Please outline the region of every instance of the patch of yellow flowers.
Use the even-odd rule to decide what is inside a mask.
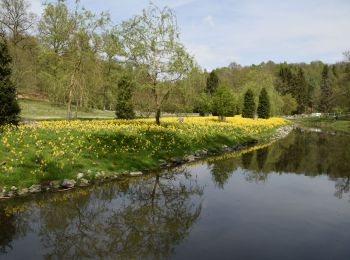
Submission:
[[[238,142],[247,136],[255,138],[279,126],[283,125],[288,122],[281,118],[259,119],[247,119],[240,116],[226,118],[225,122],[219,122],[217,117],[188,117],[181,119],[174,117],[162,118],[161,125],[156,125],[153,119],[115,120],[98,120],[44,121],[22,125],[17,128],[6,127],[0,134],[0,162],[7,162],[0,167],[0,173],[4,173],[8,176],[17,171],[37,177],[44,177],[46,170],[53,165],[57,168],[62,170],[66,167],[72,168],[77,166],[82,160],[82,155],[89,155],[88,159],[93,164],[108,154],[117,154],[136,153],[147,151],[147,156],[151,157],[159,151],[166,151],[170,153],[176,149],[188,148],[187,144],[193,144],[197,146],[205,146],[205,139],[212,136],[224,136]]]

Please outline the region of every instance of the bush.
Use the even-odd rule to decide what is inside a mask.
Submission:
[[[220,86],[215,93],[213,97],[213,109],[217,114],[221,120],[222,121],[224,121],[225,117],[228,116],[233,116],[235,112],[236,108],[235,104],[234,103],[233,96],[231,92],[228,88],[224,86]]]
[[[204,93],[203,93],[199,95],[199,96],[196,100],[195,109],[193,110],[201,115],[199,116],[204,116],[210,113],[211,113],[212,109],[212,102],[211,97]]]

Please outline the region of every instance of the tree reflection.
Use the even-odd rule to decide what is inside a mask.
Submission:
[[[190,229],[197,220],[201,211],[201,198],[203,190],[192,176],[185,172],[180,174],[168,173],[137,181],[129,184],[127,189],[121,192],[119,185],[125,186],[125,182],[106,186],[85,196],[57,204],[53,203],[42,209],[41,214],[42,227],[40,232],[43,243],[49,252],[45,257],[64,259],[93,257],[104,258],[168,258],[174,251],[174,246],[180,243],[188,234]]]
[[[225,160],[221,160],[210,163],[211,169],[212,178],[214,182],[219,188],[223,189],[225,184],[226,184],[233,173],[237,168],[237,162],[233,159],[227,159]]]
[[[336,197],[341,199],[345,193],[349,193],[350,189],[350,177],[345,177],[347,178],[340,178],[336,180],[336,184],[335,185],[336,190],[334,194]]]
[[[265,147],[265,148],[260,149],[256,151],[256,159],[258,167],[258,168],[260,171],[264,168],[266,161],[268,157],[269,149],[269,147]]]
[[[253,153],[251,152],[247,153],[245,153],[241,155],[241,159],[243,168],[245,169],[249,169],[250,166],[252,161],[253,155]]]
[[[28,220],[31,214],[30,212],[23,213],[24,219],[17,211],[9,212],[6,209],[7,203],[0,205],[0,254],[6,254],[12,250],[13,250],[12,242],[17,239],[22,237],[26,235],[26,233],[30,230],[29,225],[27,220]]]

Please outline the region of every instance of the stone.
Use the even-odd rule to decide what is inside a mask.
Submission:
[[[141,172],[130,172],[130,174],[129,172],[130,176],[135,177],[136,176],[140,176],[144,174]]]
[[[88,180],[83,178],[81,178],[79,184],[80,187],[85,187],[89,185],[90,184]]]
[[[28,194],[29,193],[29,189],[28,188],[24,188],[20,190],[19,189],[18,194],[19,196],[23,196]]]
[[[75,186],[76,182],[74,180],[64,179],[61,185],[61,187],[66,188],[66,189],[73,188]]]
[[[188,162],[192,162],[195,161],[196,157],[193,155],[188,155],[184,157],[184,160]]]
[[[61,181],[51,181],[50,183],[50,187],[55,189],[59,189],[61,187],[60,182]]]
[[[29,192],[32,193],[37,193],[41,192],[41,185],[33,185],[29,188]]]
[[[103,179],[104,177],[104,172],[97,172],[95,176],[96,179]]]
[[[179,165],[183,163],[184,162],[182,158],[172,158],[171,161],[173,164],[174,165]]]
[[[14,197],[16,193],[12,191],[9,191],[6,195],[6,197],[10,198]]]
[[[79,173],[78,172],[77,177],[78,180],[83,178],[84,177],[84,173]]]

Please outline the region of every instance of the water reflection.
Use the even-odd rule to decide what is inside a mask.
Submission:
[[[331,180],[335,181],[335,187],[336,189],[335,196],[341,199],[344,193],[349,193],[350,163],[350,135],[331,135],[324,133],[305,132],[301,130],[296,130],[282,141],[277,142],[270,146],[251,152],[243,154],[239,158],[234,157],[230,159],[215,161],[211,163],[211,173],[213,176],[213,180],[220,188],[226,182],[237,168],[240,167],[245,170],[246,180],[250,182],[262,183],[266,182],[268,178],[268,174],[274,173],[287,174],[301,174],[307,176],[327,175]]]
[[[183,240],[188,234],[191,227],[197,220],[201,211],[201,197],[203,193],[203,188],[199,186],[195,177],[183,170],[175,174],[170,172],[133,182],[126,181],[105,185],[103,189],[89,190],[82,190],[70,193],[53,195],[49,201],[45,198],[39,198],[35,201],[25,202],[21,205],[29,208],[23,211],[8,213],[3,208],[0,212],[0,243],[1,253],[5,254],[13,249],[12,241],[27,231],[28,212],[30,211],[31,228],[38,227],[34,232],[39,236],[46,258],[71,259],[90,257],[109,258],[167,258],[174,253],[174,246]]]

